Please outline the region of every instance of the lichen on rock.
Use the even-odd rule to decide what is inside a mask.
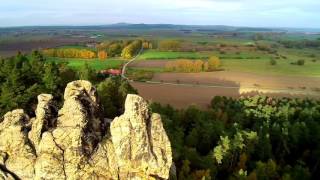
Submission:
[[[125,104],[125,111],[123,115],[114,119],[111,123],[110,128],[106,128],[101,113],[101,108],[95,87],[89,81],[74,81],[67,85],[64,96],[64,104],[58,112],[52,95],[44,94],[38,96],[38,105],[35,113],[36,117],[31,119],[21,110],[15,110],[7,113],[0,124],[0,179],[97,179],[168,179],[170,169],[172,165],[172,155],[170,142],[163,127],[160,115],[150,113],[147,102],[137,95],[128,95]]]

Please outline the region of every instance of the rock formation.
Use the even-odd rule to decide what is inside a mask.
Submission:
[[[21,110],[15,110],[7,113],[0,124],[0,179],[67,179],[73,180],[80,179],[168,179],[171,167],[173,168],[171,146],[162,124],[160,115],[150,113],[147,102],[137,95],[128,95],[125,104],[125,111],[123,115],[114,119],[109,128],[101,116],[100,107],[95,87],[86,81],[76,81],[68,84],[65,91],[63,107],[58,111],[52,95],[44,94],[38,96],[38,105],[35,113],[36,117],[31,119]]]

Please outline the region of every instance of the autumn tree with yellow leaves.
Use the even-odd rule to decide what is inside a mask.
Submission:
[[[134,55],[136,55],[138,53],[142,46],[142,41],[140,40],[136,40],[134,41],[128,45],[122,50],[121,57],[125,59],[130,59],[134,57]]]
[[[178,61],[173,61],[169,62],[166,64],[165,69],[168,71],[181,72],[185,72],[189,73],[190,72],[196,73],[197,72],[204,72],[208,70],[208,63],[201,60],[176,60]]]
[[[89,59],[93,59],[97,57],[97,56],[96,52],[86,49],[67,48],[62,48],[60,49],[49,49],[43,50],[43,54],[46,56],[51,57],[68,58],[78,58]]]
[[[220,57],[212,56],[211,56],[208,61],[208,68],[210,71],[214,71],[219,70],[219,69],[221,66],[221,62],[219,58]]]

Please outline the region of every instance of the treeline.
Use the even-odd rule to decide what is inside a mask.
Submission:
[[[205,111],[192,106],[184,110],[177,110],[169,106],[162,106],[156,103],[151,106],[152,111],[160,113],[173,148],[173,156],[176,167],[179,180],[215,179],[242,179],[257,180],[280,179],[287,180],[318,179],[320,175],[320,102],[316,100],[306,99],[290,99],[288,98],[276,99],[263,96],[255,96],[246,98],[234,99],[223,97],[216,97],[212,100],[210,109]]]
[[[90,59],[97,58],[97,53],[94,51],[86,49],[68,48],[61,48],[57,49],[47,49],[43,50],[43,54],[48,57],[52,57],[67,58],[77,58]],[[102,57],[101,55],[100,57]]]
[[[121,54],[122,50],[132,42],[132,41],[127,40],[129,41],[118,41],[104,42],[99,44],[96,48],[100,51],[106,51],[108,53],[109,57],[116,57],[121,56]]]
[[[179,51],[181,49],[182,43],[180,41],[176,40],[164,40],[160,41],[158,45],[158,49],[164,51]]]
[[[175,61],[170,61],[167,63],[166,64],[165,69],[166,71],[179,72],[187,72],[185,73],[192,72],[194,73],[199,72],[204,72],[208,71],[208,62],[206,62],[202,60],[177,60]]]
[[[141,48],[142,47],[145,49],[152,49],[153,47],[153,43],[149,41],[143,40],[129,40],[125,41],[115,41],[100,43],[100,44],[96,46],[96,50],[85,49],[73,48],[60,48],[46,49],[41,52],[47,57],[71,58],[93,59],[97,58],[103,60],[107,59],[109,57],[122,57],[126,59],[130,59],[130,58],[134,57]]]
[[[219,58],[220,57],[211,56],[208,61],[198,60],[183,60],[169,61],[165,66],[166,71],[177,72],[194,73],[201,72],[214,71],[219,70],[221,66],[221,62]]]
[[[283,45],[287,48],[316,48],[320,47],[320,41],[319,39],[317,40],[309,40],[293,41],[279,41],[279,43]]]
[[[153,43],[149,41],[143,40],[133,40],[135,41],[129,40],[125,40],[123,41],[116,41],[106,42],[100,43],[97,47],[98,50],[107,52],[108,56],[111,57],[117,57],[132,58],[139,49],[140,51],[141,47],[142,45],[144,49],[152,49],[153,47]]]
[[[121,57],[125,59],[130,59],[132,58],[141,50],[142,46],[142,41],[140,40],[136,40],[132,42],[128,45],[122,50]]]

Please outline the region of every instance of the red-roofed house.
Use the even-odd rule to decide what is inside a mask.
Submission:
[[[116,76],[120,76],[122,74],[122,70],[120,69],[110,69],[106,70],[101,70],[100,73],[102,74],[106,74]]]

